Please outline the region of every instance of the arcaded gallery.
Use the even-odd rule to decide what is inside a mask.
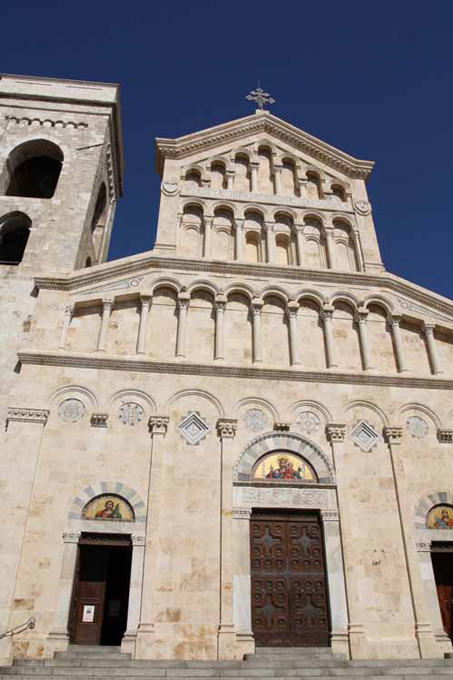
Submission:
[[[122,196],[123,160],[119,89],[116,85],[3,75],[0,79],[0,324],[2,369],[0,475],[0,635],[0,663],[5,666],[15,661],[49,663],[76,648],[114,648],[131,660],[198,662],[241,661],[266,650],[322,649],[345,662],[386,659],[444,659],[452,650],[453,540],[453,406],[448,396],[453,387],[453,302],[386,271],[381,257],[366,184],[374,163],[353,157],[266,111],[259,93],[250,115],[193,133],[182,128],[178,139],[155,138],[155,164],[160,183],[160,204],[155,247],[138,255],[107,261],[116,203]],[[151,245],[156,224],[142,224]]]

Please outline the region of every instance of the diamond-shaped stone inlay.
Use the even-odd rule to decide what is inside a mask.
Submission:
[[[206,422],[201,417],[197,412],[190,412],[181,422],[178,427],[178,430],[185,439],[188,444],[193,445],[197,445],[203,440],[210,429]]]
[[[354,428],[350,435],[350,437],[363,451],[368,452],[376,445],[380,438],[378,434],[369,424],[364,421],[362,421]]]

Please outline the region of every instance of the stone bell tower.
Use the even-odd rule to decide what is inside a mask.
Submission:
[[[116,201],[122,195],[122,155],[118,85],[7,75],[1,75],[0,80],[0,329],[0,343],[9,350],[3,353],[4,361],[15,362],[16,348],[27,340],[35,301],[33,278],[38,275],[62,275],[106,261]],[[14,376],[13,365],[3,366],[3,378],[7,380],[7,390]]]

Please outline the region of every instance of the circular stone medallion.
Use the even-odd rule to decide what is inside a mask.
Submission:
[[[427,435],[429,431],[429,427],[425,420],[419,416],[411,416],[406,420],[406,425],[408,434],[414,438],[423,438]]]
[[[253,432],[259,432],[263,430],[267,427],[269,422],[266,414],[262,410],[254,408],[247,410],[244,416],[245,428]]]
[[[123,425],[134,426],[142,420],[144,415],[144,411],[142,407],[138,404],[133,402],[127,402],[120,407],[118,411],[118,418]]]
[[[312,433],[318,430],[320,426],[320,419],[315,412],[308,411],[301,411],[298,416],[296,422],[301,432],[308,434]]]
[[[65,422],[76,422],[82,419],[85,413],[85,406],[81,400],[73,398],[70,398],[63,401],[60,405],[58,410],[58,414],[60,419]]]

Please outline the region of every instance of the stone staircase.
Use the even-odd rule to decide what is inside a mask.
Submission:
[[[342,655],[334,654],[327,648],[304,648],[292,649],[258,648],[256,654],[247,654],[243,661],[194,661],[132,660],[130,654],[122,654],[119,647],[95,647],[73,646],[64,652],[56,652],[54,660],[38,660],[16,659],[10,667],[0,667],[0,680],[11,680],[12,675],[17,680],[96,680],[100,678],[121,678],[142,680],[146,678],[167,678],[171,680],[205,680],[209,678],[239,678],[243,680],[254,680],[272,678],[276,680],[296,680],[300,678],[304,680],[323,680],[334,677],[343,680],[350,678],[355,680],[433,680],[442,676],[453,676],[453,659],[409,660],[386,660],[348,661]]]

